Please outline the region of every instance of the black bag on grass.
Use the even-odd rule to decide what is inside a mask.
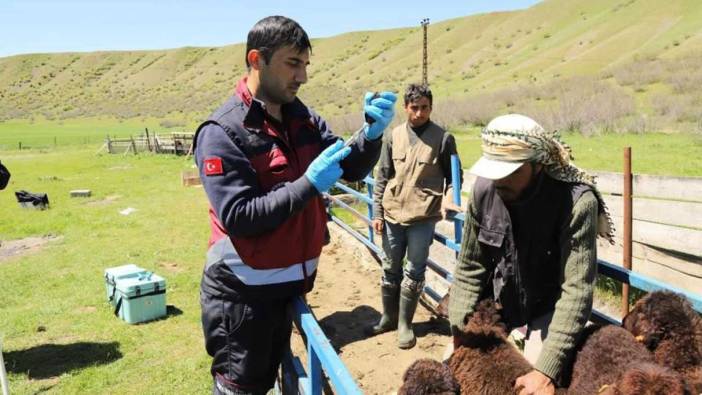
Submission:
[[[49,205],[48,197],[46,193],[32,193],[24,190],[20,190],[15,192],[16,197],[18,202],[22,207],[27,208],[42,209],[47,209]]]

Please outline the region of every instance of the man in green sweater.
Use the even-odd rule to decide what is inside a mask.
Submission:
[[[477,178],[466,214],[461,251],[455,270],[449,305],[449,320],[454,334],[461,330],[478,301],[485,298],[493,298],[501,306],[503,319],[510,329],[526,326],[525,356],[534,366],[534,370],[517,379],[515,387],[522,387],[520,394],[554,394],[554,383],[558,382],[573,353],[577,341],[591,313],[596,272],[596,238],[598,234],[611,240],[613,231],[610,217],[592,177],[571,164],[570,148],[560,141],[557,134],[547,132],[535,121],[522,115],[510,114],[493,119],[482,132],[482,156],[470,170]]]

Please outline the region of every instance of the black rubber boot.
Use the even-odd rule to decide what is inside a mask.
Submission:
[[[365,330],[366,335],[373,336],[394,330],[398,327],[399,292],[399,286],[393,286],[381,285],[381,292],[383,308],[383,313],[379,322],[372,326],[367,327]]]
[[[402,349],[410,349],[416,345],[416,338],[413,331],[412,321],[417,305],[419,297],[421,292],[417,292],[411,289],[401,286],[399,311],[398,330],[398,347]]]

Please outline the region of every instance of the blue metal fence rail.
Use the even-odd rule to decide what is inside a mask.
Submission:
[[[358,395],[362,393],[349,372],[337,354],[304,300],[300,296],[293,301],[294,320],[298,330],[305,336],[307,349],[307,370],[304,369],[299,359],[288,352],[282,363],[283,378],[281,392],[287,394],[321,395],[324,386],[322,371],[326,374],[336,394],[351,395]]]
[[[299,393],[317,395],[321,394],[323,389],[322,370],[326,373],[337,394],[358,394],[362,393],[341,360],[337,355],[304,301],[300,298],[294,302],[295,321],[299,329],[307,338],[307,372],[303,367],[299,359],[288,353],[283,362],[283,377],[284,393]],[[376,256],[382,255],[381,249],[374,242],[374,236],[372,227],[373,193],[374,180],[367,176],[364,180],[367,189],[366,194],[337,182],[336,187],[353,196],[367,205],[367,213],[363,214],[334,196],[326,196],[333,204],[346,210],[367,225],[367,235],[362,234],[329,211],[329,219],[362,243]],[[702,312],[702,296],[688,292],[643,275],[602,260],[598,260],[598,273],[644,291],[667,290],[683,294],[698,312]],[[459,254],[462,235],[462,229],[465,218],[464,213],[458,213],[448,218],[454,221],[454,237],[447,236],[435,231],[434,239]],[[452,161],[453,199],[455,204],[461,206],[460,166],[458,157],[454,154]],[[430,259],[427,266],[449,284],[453,282],[453,274]],[[620,320],[593,309],[592,320],[620,325]],[[436,302],[440,301],[442,296],[429,286],[425,285],[424,292]]]

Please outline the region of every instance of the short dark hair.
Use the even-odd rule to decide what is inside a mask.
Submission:
[[[292,46],[301,52],[312,47],[307,34],[303,28],[295,21],[289,18],[282,16],[269,16],[258,21],[251,29],[248,33],[245,60],[247,67],[249,67],[248,54],[251,50],[255,49],[260,51],[267,65],[268,64],[274,52],[278,49],[284,46]]]
[[[405,107],[412,102],[416,101],[425,96],[429,101],[430,105],[433,105],[433,97],[431,91],[427,85],[413,83],[413,84],[408,85],[404,95],[404,101]]]

